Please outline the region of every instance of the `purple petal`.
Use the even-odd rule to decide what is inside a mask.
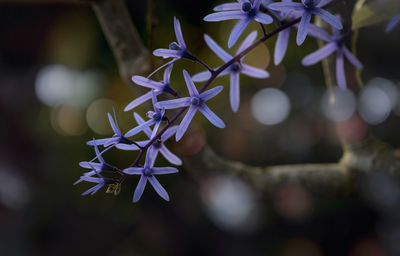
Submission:
[[[264,24],[271,24],[273,22],[273,18],[271,16],[264,13],[258,12],[256,16],[253,18],[258,22]]]
[[[199,94],[196,87],[187,71],[185,70],[183,70],[183,73],[184,77],[189,93],[191,97],[198,97],[199,95]]]
[[[171,73],[173,68],[173,64],[172,63],[168,65],[164,72],[164,84],[169,84],[170,80]]]
[[[144,119],[138,114],[135,112],[132,114],[134,115],[134,119],[135,119],[138,125],[141,125],[145,123]],[[147,127],[142,131],[144,131],[146,135],[150,138],[150,137],[152,133],[151,129],[148,127]]]
[[[240,72],[248,76],[256,78],[267,78],[269,77],[269,73],[265,70],[253,67],[246,64],[242,64],[242,67]]]
[[[92,139],[92,141],[88,141],[86,144],[90,146],[94,146],[94,144],[99,145],[103,145],[108,144],[106,143],[113,139],[114,138],[105,138],[103,139],[99,139],[95,140],[95,141],[94,143]]]
[[[277,40],[275,44],[274,59],[274,63],[275,65],[279,65],[283,59],[287,50],[288,43],[289,41],[291,28],[287,28],[279,33],[278,36]]]
[[[136,145],[132,144],[131,145],[127,144],[117,144],[116,147],[121,150],[131,151],[135,150],[139,150],[139,149]],[[141,146],[143,146],[147,143],[143,143],[135,142]]]
[[[242,33],[247,26],[251,21],[251,19],[247,18],[241,20],[236,23],[232,30],[232,31],[228,40],[228,47],[230,48],[235,44]]]
[[[229,54],[218,45],[209,35],[205,34],[204,37],[205,40],[210,49],[219,57],[225,62],[228,62],[231,58],[232,60],[232,56]]]
[[[282,13],[289,13],[293,11],[300,11],[304,10],[304,5],[300,3],[282,2],[278,3],[275,3],[268,5],[268,8],[272,10],[284,12]]]
[[[156,135],[160,126],[161,122],[162,121],[157,121],[159,122],[156,122],[151,135],[150,139],[154,138]]]
[[[261,0],[254,0],[253,3],[253,9],[256,9],[258,11],[260,7],[261,3]]]
[[[322,19],[334,27],[340,30],[344,29],[343,28],[339,18],[332,14],[320,8],[314,8],[312,11],[312,13],[321,17],[321,19]]]
[[[111,125],[112,129],[113,130],[115,134],[118,134],[119,133],[119,129],[114,121],[114,120],[110,113],[107,113],[110,125]]]
[[[155,90],[151,90],[152,94],[152,102],[153,108],[155,112],[158,110],[155,105],[156,105],[157,101],[156,95],[154,91]]]
[[[333,0],[320,0],[318,4],[315,5],[318,7],[323,7],[332,1]]]
[[[190,106],[185,116],[181,122],[176,133],[176,141],[179,141],[182,137],[186,131],[189,125],[195,114],[197,109],[195,107],[191,106]]]
[[[98,171],[101,169],[102,165],[102,163],[97,163],[85,161],[83,161],[79,163],[79,166],[83,168],[90,169],[94,169]]]
[[[306,11],[305,11],[302,16],[298,29],[296,40],[297,44],[300,45],[303,43],[307,35],[308,31],[308,26],[309,26],[312,14],[310,12]]]
[[[328,44],[316,51],[308,55],[302,59],[302,64],[306,66],[312,65],[320,61],[331,54],[336,50],[337,50],[337,46],[335,42],[333,42]]]
[[[395,16],[389,21],[389,22],[386,27],[385,32],[388,33],[392,31],[400,21],[400,14],[399,14]]]
[[[192,81],[197,82],[201,82],[206,81],[211,77],[211,73],[208,71],[204,71],[202,72],[195,74],[197,75],[192,76]]]
[[[214,112],[209,109],[209,107],[204,104],[199,108],[199,109],[206,118],[214,125],[219,128],[225,128],[225,124],[222,119],[219,118]]]
[[[257,31],[254,31],[250,33],[242,43],[238,50],[237,50],[236,54],[238,54],[240,53],[251,45],[257,37]]]
[[[147,151],[145,162],[144,166],[148,168],[149,168],[153,167],[158,153],[158,149],[153,148],[155,147],[150,147]]]
[[[344,46],[343,49],[344,54],[348,60],[352,63],[353,66],[359,69],[362,69],[363,67],[362,63],[347,49],[348,48]]]
[[[162,101],[157,103],[155,107],[169,109],[174,109],[183,107],[191,105],[190,104],[190,97],[186,97],[177,99],[172,100]]]
[[[332,42],[333,40],[332,36],[327,32],[323,29],[322,28],[317,26],[313,24],[309,24],[308,29],[308,35],[312,36],[325,41],[328,42]]]
[[[168,140],[170,138],[176,133],[178,126],[176,125],[174,126],[173,126],[167,129],[161,136],[161,141],[164,142]]]
[[[145,77],[139,76],[133,76],[131,79],[133,82],[144,87],[145,87],[158,90],[162,89],[164,85],[162,82],[157,82],[152,80]]]
[[[175,165],[182,165],[182,163],[181,159],[174,154],[168,149],[163,145],[162,145],[160,149],[161,154],[171,163]]]
[[[168,174],[177,173],[178,171],[178,169],[173,167],[153,167],[152,169],[152,173],[155,175],[159,175]]]
[[[142,175],[136,188],[134,193],[133,202],[138,202],[143,193],[144,189],[146,185],[147,179],[144,175]]]
[[[151,91],[135,99],[126,106],[124,110],[126,112],[131,110],[145,102],[149,100],[152,96],[152,92]]]
[[[337,51],[336,64],[336,77],[338,85],[342,90],[346,90],[347,85],[346,80],[344,68],[344,63],[343,52],[341,51]]]
[[[242,4],[238,3],[224,3],[226,4],[221,4],[213,8],[215,9],[212,10],[216,11],[220,11],[235,10],[240,9],[242,8]]]
[[[248,16],[241,10],[239,11],[228,11],[213,13],[208,15],[204,17],[204,21],[213,22],[226,20],[235,19],[242,19]]]
[[[177,40],[179,44],[182,48],[186,49],[186,45],[184,41],[182,32],[181,27],[179,20],[175,17],[174,18],[174,28]]]
[[[240,101],[240,97],[239,78],[239,73],[237,72],[233,73],[231,73],[230,78],[230,103],[231,107],[234,112],[237,112],[239,107]]]
[[[128,131],[125,135],[125,137],[129,137],[133,136],[142,131],[148,127],[154,124],[156,122],[152,119],[149,120],[142,124]]]
[[[129,167],[131,168],[127,168],[123,170],[123,173],[130,175],[142,175],[143,173],[143,169],[144,169],[143,167],[139,168],[133,167]]]
[[[164,200],[169,201],[169,197],[167,191],[165,190],[154,176],[150,176],[148,179],[159,196],[163,198]]]
[[[93,195],[94,194],[101,188],[105,185],[102,183],[101,183],[97,184],[97,185],[93,187],[81,194],[83,196],[88,195],[89,193]]]
[[[206,101],[214,97],[222,91],[223,87],[224,86],[217,86],[204,92],[200,94],[200,98],[204,101]]]
[[[169,57],[177,58],[181,58],[182,56],[182,52],[177,50],[165,49],[160,48],[153,51],[153,55],[165,58],[171,58]]]

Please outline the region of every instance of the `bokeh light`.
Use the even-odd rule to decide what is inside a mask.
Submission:
[[[235,231],[250,232],[257,226],[259,219],[257,216],[258,211],[253,192],[248,185],[241,180],[233,177],[222,177],[210,178],[202,187],[202,199],[209,217],[221,228],[230,231]]]
[[[110,134],[112,131],[108,120],[107,113],[112,113],[112,109],[115,104],[112,100],[106,99],[99,99],[90,104],[90,105],[87,110],[86,115],[86,119],[87,123],[90,128],[91,129],[98,134],[105,135]]]
[[[18,210],[24,207],[29,201],[29,196],[30,192],[24,180],[19,176],[15,174],[15,170],[6,165],[2,164],[0,167],[0,203],[6,207],[13,210]]]
[[[290,103],[289,99],[284,92],[278,89],[272,88],[267,88],[259,91],[253,96],[251,104],[251,109],[252,113],[256,120],[263,124],[268,125],[275,125],[280,123],[284,121],[288,117],[290,110]]]
[[[344,91],[336,87],[331,88],[333,89],[327,89],[322,98],[321,102],[321,106],[323,113],[327,119],[332,121],[339,122],[345,121],[349,119],[354,113],[356,109],[356,100],[354,95],[352,91],[348,90]],[[335,100],[331,100],[333,95]]]
[[[61,64],[56,64],[43,67],[39,72],[36,78],[35,85],[36,94],[40,101],[48,106],[53,107],[66,104],[83,107],[87,106],[101,91],[103,85],[107,82],[104,76],[101,72],[91,70],[87,71],[82,71],[73,69]]]
[[[362,90],[359,96],[359,100],[358,111],[360,115],[368,124],[375,125],[379,124],[385,121],[389,115],[391,111],[392,107],[391,99],[387,92],[375,83],[368,83]]]

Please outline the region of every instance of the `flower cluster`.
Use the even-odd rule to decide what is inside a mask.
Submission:
[[[237,112],[240,104],[240,74],[261,79],[269,78],[269,74],[266,70],[251,66],[244,62],[245,55],[256,46],[272,36],[278,34],[278,38],[275,45],[274,61],[276,66],[282,62],[288,47],[291,30],[297,29],[296,41],[298,45],[302,44],[308,35],[325,41],[326,45],[303,59],[302,64],[307,66],[317,63],[336,51],[336,64],[337,82],[341,89],[346,89],[346,81],[344,69],[344,61],[345,57],[355,68],[362,68],[360,61],[350,52],[345,43],[349,33],[340,33],[343,27],[339,16],[330,13],[324,9],[331,0],[303,0],[296,2],[289,0],[284,0],[277,2],[270,0],[237,0],[239,1],[219,5],[214,8],[214,12],[204,17],[205,21],[213,22],[234,19],[238,20],[230,33],[228,41],[228,48],[234,46],[251,22],[259,23],[263,33],[263,37],[259,38],[257,31],[251,31],[245,38],[233,57],[208,35],[204,35],[205,44],[225,63],[213,69],[190,52],[185,42],[179,20],[174,17],[174,27],[177,42],[172,42],[167,49],[156,49],[153,54],[164,59],[173,58],[158,68],[147,77],[139,76],[133,76],[132,81],[136,84],[150,89],[147,93],[135,99],[126,106],[125,111],[129,111],[151,99],[153,109],[147,112],[147,120],[143,119],[137,112],[132,113],[137,125],[125,133],[120,130],[117,122],[116,115],[107,114],[114,135],[109,138],[88,140],[87,144],[94,147],[96,157],[90,161],[81,162],[79,166],[90,170],[82,175],[75,184],[85,181],[97,184],[81,195],[94,194],[102,187],[108,186],[107,191],[117,194],[122,183],[128,175],[140,175],[139,182],[134,192],[133,201],[136,202],[141,198],[148,180],[159,196],[168,201],[169,195],[156,178],[156,175],[169,174],[179,172],[175,167],[154,167],[157,157],[161,154],[170,164],[178,166],[182,164],[181,159],[169,150],[164,144],[175,135],[175,140],[179,141],[185,134],[195,114],[198,110],[215,126],[219,128],[225,128],[225,122],[215,113],[210,108],[207,101],[217,96],[224,88],[220,85],[209,88],[216,77],[230,75],[230,104],[232,111]],[[189,59],[202,65],[206,70],[192,76],[184,68],[182,72],[188,91],[187,96],[181,97],[174,89],[171,73],[174,68],[174,63],[181,59]],[[112,148],[130,151],[139,151],[137,157],[129,167],[121,169],[113,166],[104,160],[103,154]],[[312,16],[318,16],[332,27],[333,35],[311,23]],[[164,69],[163,81],[157,81],[150,78],[154,73]],[[264,24],[270,24],[274,22],[278,25],[277,29],[267,34]],[[143,132],[147,136],[148,140],[138,141],[134,137]],[[156,98],[162,94],[175,98],[161,101]],[[397,15],[389,25],[390,30],[400,19]],[[167,111],[171,109],[180,109],[172,118]],[[194,83],[206,81],[199,90]],[[179,125],[172,124],[183,117]],[[99,146],[105,147],[101,152]]]

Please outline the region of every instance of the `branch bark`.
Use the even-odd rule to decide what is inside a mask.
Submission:
[[[120,74],[127,84],[130,84],[132,75],[146,73],[150,68],[150,54],[143,44],[137,31],[133,24],[124,0],[100,0],[93,2],[92,6],[102,28],[106,38],[115,57],[119,68]]]
[[[246,179],[259,189],[268,192],[272,191],[277,185],[289,183],[301,185],[313,192],[321,194],[338,194],[349,193],[357,187],[358,180],[359,176],[375,172],[384,172],[393,177],[400,177],[400,162],[397,151],[387,144],[372,136],[368,136],[367,138],[359,142],[353,143],[348,143],[344,142],[344,154],[338,163],[320,164],[307,164],[285,165],[258,167],[247,165],[240,162],[225,159],[217,155],[209,146],[205,146],[197,155],[189,157],[185,157],[184,161],[188,168],[197,172],[205,172],[213,170],[223,171],[227,174],[240,176]]]

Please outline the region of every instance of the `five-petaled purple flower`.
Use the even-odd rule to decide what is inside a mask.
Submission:
[[[148,179],[149,181],[159,196],[160,196],[167,201],[169,201],[169,197],[167,192],[157,180],[154,175],[158,175],[176,173],[178,172],[178,169],[171,167],[153,167],[155,159],[156,158],[152,158],[153,154],[149,148],[146,155],[146,159],[143,167],[133,167],[127,168],[123,170],[124,173],[130,175],[141,175],[139,182],[135,190],[133,198],[133,202],[137,202],[143,194],[143,192]]]
[[[96,140],[93,140],[96,156],[94,159],[98,159],[100,163],[92,162],[93,160],[89,162],[87,161],[83,161],[78,164],[83,168],[90,169],[92,169],[92,171],[84,173],[84,176],[93,176],[93,175],[101,173],[103,171],[116,171],[116,168],[106,163],[103,158],[102,155],[99,150],[96,143]],[[75,181],[74,185],[79,183],[84,180],[81,178],[76,182]],[[123,145],[127,145],[125,144],[120,144]]]
[[[153,132],[152,133],[151,138],[155,136],[162,121],[165,113],[165,109],[161,107],[161,111],[157,106],[156,108],[157,101],[156,96],[154,90],[152,90],[152,99],[153,107],[154,111],[149,111],[148,110],[147,115],[150,119],[127,132],[125,135],[126,137],[130,137],[140,132],[154,124]]]
[[[174,18],[174,26],[176,38],[178,42],[173,42],[169,45],[169,49],[157,49],[153,51],[153,55],[165,58],[172,58],[174,59],[168,63],[172,63],[181,58],[185,58],[192,59],[193,61],[194,57],[187,51],[187,49],[182,33],[181,26],[179,21],[175,16]]]
[[[344,56],[349,60],[352,65],[359,69],[361,69],[363,66],[359,60],[355,57],[345,45],[344,40],[344,36],[334,27],[332,27],[333,35],[330,35],[320,28],[320,33],[313,35],[320,39],[329,42],[325,46],[303,58],[302,64],[307,66],[312,65],[320,61],[331,54],[336,51],[336,77],[338,85],[342,90],[345,90],[347,86],[344,68]]]
[[[206,91],[199,94],[197,89],[190,76],[186,70],[183,70],[184,77],[186,82],[190,97],[186,97],[172,100],[163,101],[156,104],[156,106],[160,108],[171,109],[186,107],[190,107],[188,111],[180,124],[176,133],[176,141],[180,140],[186,131],[192,119],[197,111],[198,110],[214,125],[219,128],[225,128],[225,123],[204,103],[208,100],[212,98],[218,94],[223,88],[223,86],[217,86],[211,89]]]
[[[171,64],[165,69],[164,73],[164,77],[163,81],[158,82],[141,76],[133,76],[132,79],[133,82],[144,87],[150,88],[153,89],[156,96],[164,92],[170,93],[171,94],[175,96],[177,96],[177,95],[176,91],[171,88],[170,83],[170,78],[173,65]],[[138,106],[144,102],[152,98],[152,91],[149,91],[149,92],[137,98],[131,102],[125,107],[124,111],[128,111]]]
[[[169,128],[162,134],[160,138],[151,145],[152,159],[156,159],[159,152],[171,163],[175,165],[182,165],[181,159],[171,152],[164,144],[165,140],[166,141],[176,133],[178,126],[175,125]],[[118,144],[116,148],[123,150],[140,150],[136,145]],[[139,126],[145,123],[145,122],[139,114],[135,113],[134,114],[135,119]],[[144,130],[145,134],[151,139],[152,137],[152,130],[147,126]],[[142,147],[148,144],[151,140],[146,140],[144,141],[137,141],[136,143]]]
[[[387,25],[385,31],[387,33],[391,32],[395,27],[396,25],[400,23],[400,14],[398,14],[392,18]]]
[[[240,94],[239,77],[241,73],[251,77],[258,78],[265,78],[269,77],[269,73],[265,70],[253,67],[246,64],[242,63],[244,57],[242,57],[239,62],[235,62],[228,68],[221,72],[220,76],[230,74],[230,104],[233,111],[237,112],[240,102]],[[221,48],[212,38],[207,35],[203,35],[207,44],[213,52],[217,55],[225,62],[227,62],[233,58],[233,57]],[[257,32],[253,30],[253,32],[249,34],[237,51],[237,54],[241,52],[248,47],[253,43],[257,36]],[[207,71],[204,71],[193,76],[193,81],[198,82],[208,80],[211,74]]]
[[[106,147],[113,145],[113,146],[117,144],[121,143],[132,144],[130,140],[125,137],[129,137],[124,135],[123,136],[118,126],[116,116],[114,110],[114,120],[112,117],[110,113],[107,113],[110,124],[114,132],[114,135],[110,138],[108,138],[93,140],[87,142],[87,145],[93,146],[96,145],[102,145]]]
[[[293,13],[300,16],[301,14],[301,20],[298,29],[296,41],[298,45],[301,45],[304,41],[308,33],[308,27],[309,27],[312,15],[316,15],[319,16],[328,23],[339,30],[344,29],[340,21],[337,17],[330,13],[320,8],[332,0],[302,0],[302,3],[285,2],[275,3],[268,5],[268,8],[274,10],[283,12],[288,14]]]
[[[273,22],[272,17],[266,14],[259,11],[261,2],[261,0],[256,0],[252,1],[246,0],[237,0],[238,3],[227,3],[219,5],[214,8],[215,13],[210,14],[203,18],[206,21],[213,21],[211,22],[219,21],[235,19],[240,19],[235,25],[232,30],[228,40],[228,47],[231,48],[235,44],[242,33],[249,23],[253,20],[265,24],[269,24]]]

